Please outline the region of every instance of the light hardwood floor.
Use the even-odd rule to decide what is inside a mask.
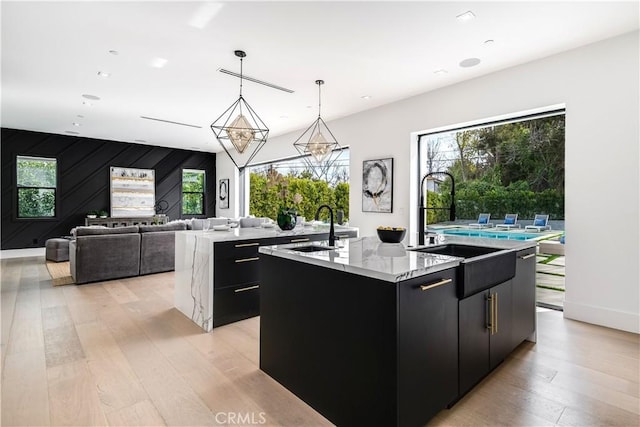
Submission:
[[[66,425],[171,426],[252,425],[323,426],[331,423],[258,369],[259,317],[217,328],[211,333],[204,333],[173,307],[173,272],[78,286],[52,287],[43,257],[2,260],[2,425],[59,426]],[[547,311],[538,313],[538,344],[524,343],[495,371],[450,410],[442,410],[429,425],[474,426],[484,425],[533,426],[560,425],[593,426],[636,426],[640,424],[639,385],[639,339],[637,335],[563,319],[560,312]]]

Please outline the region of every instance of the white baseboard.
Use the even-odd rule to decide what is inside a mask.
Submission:
[[[602,326],[639,334],[640,332],[640,314],[636,313],[619,311],[597,306],[575,303],[565,300],[564,303],[564,317],[570,319],[581,321]]]

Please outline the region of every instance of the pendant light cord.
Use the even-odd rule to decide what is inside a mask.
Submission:
[[[242,97],[243,75],[243,59],[244,58],[240,57],[240,97]]]
[[[318,105],[318,118],[322,117],[321,116],[321,83],[318,83],[318,89],[319,93],[318,98],[319,98]]]

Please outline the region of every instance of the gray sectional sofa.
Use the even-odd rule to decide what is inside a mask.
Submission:
[[[69,257],[71,274],[76,284],[107,280],[175,270],[175,231],[186,230],[188,226],[184,223],[172,223],[164,225],[147,225],[110,228],[78,227],[75,232],[75,240],[70,241],[69,250]]]

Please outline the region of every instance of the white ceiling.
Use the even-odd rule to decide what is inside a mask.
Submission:
[[[327,121],[631,31],[639,29],[638,2],[452,2],[220,2],[2,2],[2,96],[1,125],[5,127],[63,134],[76,131],[81,136],[129,142],[142,140],[148,144],[206,151],[221,151],[209,125],[238,98],[239,79],[216,71],[221,68],[239,72],[239,60],[232,53],[239,48],[247,52],[243,73],[296,91],[291,94],[245,81],[243,95],[275,135],[307,127],[317,116],[317,79],[326,80],[322,90],[322,117]],[[141,119],[140,115],[199,126],[195,128]],[[481,63],[469,69],[458,66],[463,59],[477,57]],[[455,16],[470,10],[477,18],[461,23]],[[152,68],[149,63],[156,57],[168,60],[164,68]],[[83,105],[83,93],[101,97],[90,106]],[[109,78],[98,77],[99,71],[111,73]],[[439,69],[448,70],[444,75],[434,74]]]

